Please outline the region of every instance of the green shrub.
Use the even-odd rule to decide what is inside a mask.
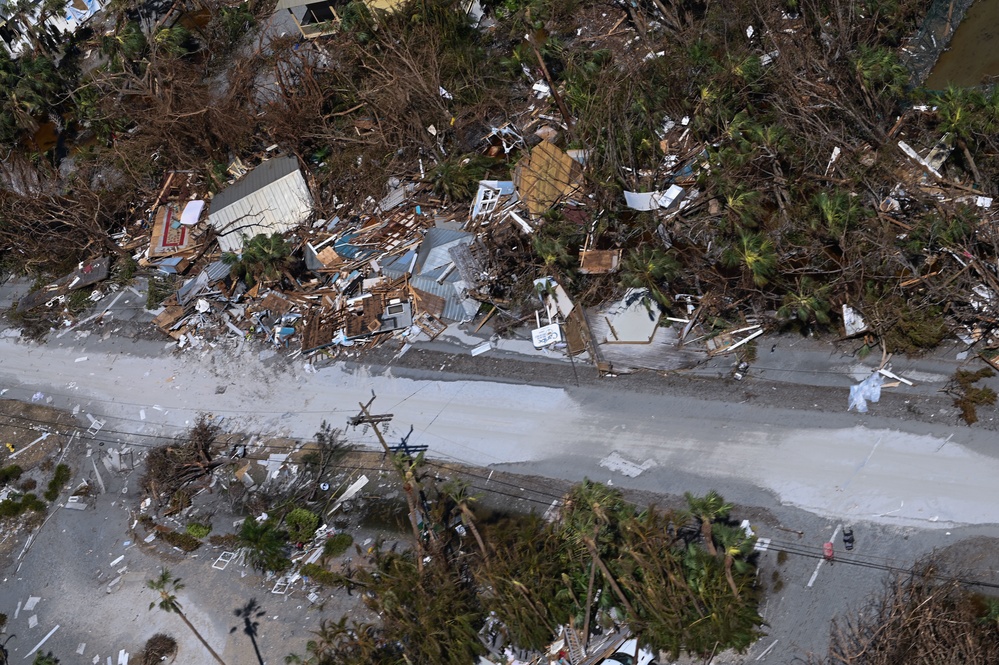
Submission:
[[[195,538],[202,539],[206,538],[210,533],[212,529],[210,524],[191,522],[186,525],[186,533]]]
[[[46,511],[46,506],[45,502],[38,498],[36,494],[28,492],[24,495],[21,502],[25,509],[40,513]]]
[[[21,516],[25,511],[44,512],[46,509],[46,504],[42,501],[34,493],[27,493],[19,497],[16,496],[0,501],[0,518],[11,518]]]
[[[190,552],[199,548],[203,543],[193,536],[187,533],[183,533],[175,531],[169,531],[162,534],[162,538],[170,544],[186,552]]]
[[[315,513],[303,508],[295,508],[289,512],[285,518],[285,522],[290,540],[295,543],[303,543],[309,541],[313,536],[319,524],[319,518]]]
[[[0,468],[0,485],[18,480],[21,476],[23,472],[22,468],[16,464],[13,464],[6,467]]]
[[[56,468],[53,477],[50,481],[44,494],[47,501],[54,502],[58,497],[61,489],[67,483],[71,477],[71,471],[68,465],[60,464]]]
[[[14,499],[8,498],[0,502],[0,518],[9,518],[18,516],[23,512],[23,508],[20,502]]]
[[[326,586],[332,586],[340,583],[342,576],[332,572],[315,563],[303,565],[300,571],[302,575],[319,584]]]
[[[353,543],[353,539],[351,535],[346,533],[338,533],[327,540],[323,547],[323,555],[327,557],[336,557],[341,555],[346,552]]]

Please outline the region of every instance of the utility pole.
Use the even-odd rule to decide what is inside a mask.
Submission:
[[[412,457],[407,456],[406,466],[394,456],[378,425],[382,423],[390,422],[393,414],[372,415],[369,410],[376,397],[372,392],[372,398],[365,404],[359,402],[360,413],[347,421],[353,427],[362,424],[370,424],[385,453],[391,460],[401,480],[409,509],[409,516],[414,538],[414,543],[416,550],[418,571],[422,574],[423,568],[424,548],[417,518],[417,498],[421,493],[411,461]]]

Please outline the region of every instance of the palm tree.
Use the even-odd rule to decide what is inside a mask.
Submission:
[[[740,225],[747,228],[756,228],[759,224],[759,218],[761,211],[760,202],[760,191],[740,187],[725,195],[725,201],[727,209],[732,212]]]
[[[568,251],[565,245],[559,238],[546,235],[539,233],[534,233],[531,238],[533,251],[541,260],[546,273],[559,266],[568,267],[572,265],[574,258]]]
[[[44,117],[52,107],[51,101],[57,96],[62,87],[61,77],[52,60],[45,55],[26,55],[15,60],[0,48],[0,127],[2,131],[0,138],[6,142],[13,142],[21,132],[34,132],[38,127],[38,119]]]
[[[285,537],[271,520],[259,521],[248,517],[243,523],[238,536],[240,545],[247,549],[247,556],[252,566],[261,572],[268,571],[281,572],[289,566],[290,562],[284,554]]]
[[[895,97],[903,94],[908,80],[908,72],[900,62],[894,52],[884,48],[869,47],[862,45],[858,49],[857,55],[853,58],[856,75],[866,91],[874,98],[887,97]]]
[[[475,522],[475,516],[470,507],[478,498],[468,493],[469,483],[457,480],[448,480],[441,489],[441,494],[445,496],[455,504],[455,508],[460,514],[462,525],[471,532],[482,554],[484,563],[488,567],[488,551]]]
[[[756,539],[747,535],[742,528],[725,524],[719,524],[714,529],[713,535],[718,541],[724,556],[724,567],[726,579],[735,597],[739,597],[739,591],[733,575],[733,568],[740,573],[748,572],[750,565],[746,558],[752,554],[755,546]]]
[[[828,235],[834,238],[839,238],[848,230],[855,226],[865,214],[865,210],[860,201],[859,197],[845,191],[837,190],[830,193],[823,191],[812,197],[812,205],[819,217],[817,222]],[[814,229],[816,224],[812,223]]]
[[[103,55],[109,59],[109,65],[113,71],[123,71],[127,68],[134,72],[140,71],[142,59],[148,47],[148,43],[139,21],[128,21],[112,34],[100,36],[99,49]]]
[[[153,39],[154,43],[168,55],[172,57],[182,57],[191,53],[189,43],[192,37],[191,32],[179,24],[172,27],[164,27],[157,31]]]
[[[796,319],[800,324],[807,325],[813,321],[821,325],[828,325],[830,321],[829,311],[830,305],[827,299],[832,286],[831,284],[819,284],[809,276],[803,276],[799,281],[796,290],[788,293],[783,297],[782,304],[777,313],[778,317],[785,319]]]
[[[290,248],[281,235],[277,234],[270,235],[259,234],[244,242],[242,254],[224,253],[221,260],[231,267],[233,274],[251,287],[258,282],[275,282],[293,265]]]
[[[650,247],[645,245],[630,251],[623,261],[620,282],[621,286],[628,288],[647,288],[654,299],[658,302],[667,306],[671,304],[671,299],[663,289],[664,283],[671,281],[676,278],[680,270],[680,265],[672,254],[657,247]]]
[[[766,285],[776,269],[777,259],[772,241],[762,234],[741,231],[737,241],[723,250],[722,257],[722,262],[730,268],[741,267],[756,286],[761,287]]]
[[[473,154],[459,157],[452,157],[441,161],[427,173],[427,179],[431,184],[435,194],[452,203],[470,200],[478,188],[479,181],[485,178],[494,160],[484,155]]]
[[[684,495],[692,514],[700,520],[702,536],[707,550],[712,556],[717,556],[717,551],[715,547],[712,535],[712,525],[714,521],[727,517],[734,505],[726,503],[721,495],[716,490],[712,490],[702,497],[697,497],[688,491]]]
[[[935,97],[937,117],[939,121],[939,130],[952,133],[961,138],[968,138],[975,124],[977,108],[986,104],[989,100],[977,91],[949,86],[942,94]]]
[[[180,579],[172,577],[168,569],[162,567],[160,575],[156,579],[147,581],[147,587],[159,593],[160,597],[159,603],[152,602],[149,607],[150,611],[157,606],[165,612],[177,614],[220,665],[226,664],[191,623],[183,612],[180,604],[175,593],[185,588]]]
[[[59,665],[60,660],[54,657],[51,651],[46,654],[38,650],[31,665]]]

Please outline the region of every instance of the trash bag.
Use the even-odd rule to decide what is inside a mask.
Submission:
[[[860,413],[867,413],[867,402],[877,403],[880,398],[881,388],[885,377],[876,371],[860,383],[851,387],[849,400],[848,411],[855,409]]]

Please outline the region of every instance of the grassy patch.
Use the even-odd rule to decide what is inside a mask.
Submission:
[[[197,539],[204,539],[209,535],[212,529],[211,525],[197,522],[192,522],[187,524],[185,528],[186,533]]]
[[[239,537],[235,534],[223,534],[211,535],[208,540],[211,545],[215,547],[221,547],[227,550],[236,550],[239,546]]]
[[[190,552],[199,548],[203,544],[200,540],[189,534],[175,531],[168,531],[162,534],[162,538],[170,544],[186,552]]]
[[[994,405],[997,400],[997,394],[991,387],[974,385],[980,380],[994,376],[994,370],[986,367],[977,371],[957,370],[951,381],[948,391],[954,396],[954,405],[961,410],[961,418],[969,425],[978,421],[977,406]]]

